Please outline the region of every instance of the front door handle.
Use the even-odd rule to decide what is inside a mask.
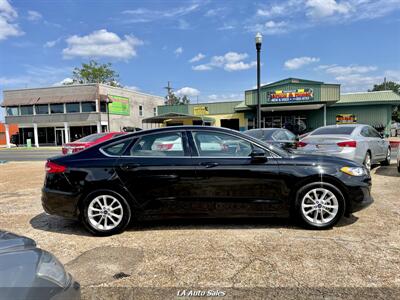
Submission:
[[[219,163],[215,162],[201,162],[200,165],[206,167],[206,168],[210,168],[215,167],[219,165]]]
[[[121,163],[120,168],[125,171],[129,170],[134,169],[140,166],[140,164],[134,163],[125,163],[127,164],[122,164]]]

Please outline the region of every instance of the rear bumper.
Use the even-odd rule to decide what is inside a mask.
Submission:
[[[79,199],[79,195],[72,193],[63,192],[49,189],[43,186],[42,192],[42,196],[41,200],[44,211],[49,214],[56,215],[69,218],[77,218],[77,207]]]

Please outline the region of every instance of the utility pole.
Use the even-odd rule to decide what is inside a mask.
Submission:
[[[387,86],[386,83],[386,77],[384,77],[384,90],[388,89],[385,87]]]
[[[168,105],[172,104],[171,101],[171,96],[170,98],[173,88],[170,84],[170,81],[168,81],[167,84],[167,86],[163,88],[167,90],[167,103]]]
[[[257,115],[257,127],[255,128],[261,128],[261,112],[260,93],[260,53],[262,41],[262,35],[259,33],[257,33],[255,39],[256,48],[257,52],[257,111],[256,109]]]

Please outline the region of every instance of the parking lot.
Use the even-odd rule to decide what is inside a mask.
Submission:
[[[121,296],[131,293],[152,299],[175,298],[181,290],[204,290],[223,291],[227,298],[262,298],[267,293],[278,298],[297,298],[301,294],[304,298],[325,296],[387,299],[400,297],[400,177],[394,163],[389,167],[378,167],[373,170],[373,185],[372,192],[375,202],[372,206],[345,219],[330,231],[311,231],[300,228],[288,220],[235,220],[146,222],[130,228],[123,233],[116,236],[102,238],[90,236],[78,222],[44,214],[40,202],[40,195],[44,177],[44,162],[10,162],[0,166],[0,228],[32,238],[37,241],[40,247],[55,254],[81,284],[83,298]]]

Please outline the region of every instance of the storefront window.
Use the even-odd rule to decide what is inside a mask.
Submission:
[[[100,102],[100,112],[105,112],[103,113],[107,112],[107,107],[106,109],[107,103],[105,102]]]
[[[20,109],[21,115],[33,115],[33,106],[31,105],[29,106],[21,106]]]
[[[39,105],[35,105],[35,108],[36,114],[47,114],[49,113],[49,109],[47,104],[43,104]]]
[[[66,112],[69,113],[79,113],[80,111],[80,107],[79,103],[67,103],[66,106]]]
[[[19,114],[19,110],[18,106],[14,106],[16,107],[7,107],[6,109],[8,117],[9,116],[18,116]]]
[[[52,114],[64,113],[64,105],[62,104],[51,104],[50,106],[50,110]]]
[[[82,102],[82,112],[95,112],[96,110],[96,106],[95,102]]]

